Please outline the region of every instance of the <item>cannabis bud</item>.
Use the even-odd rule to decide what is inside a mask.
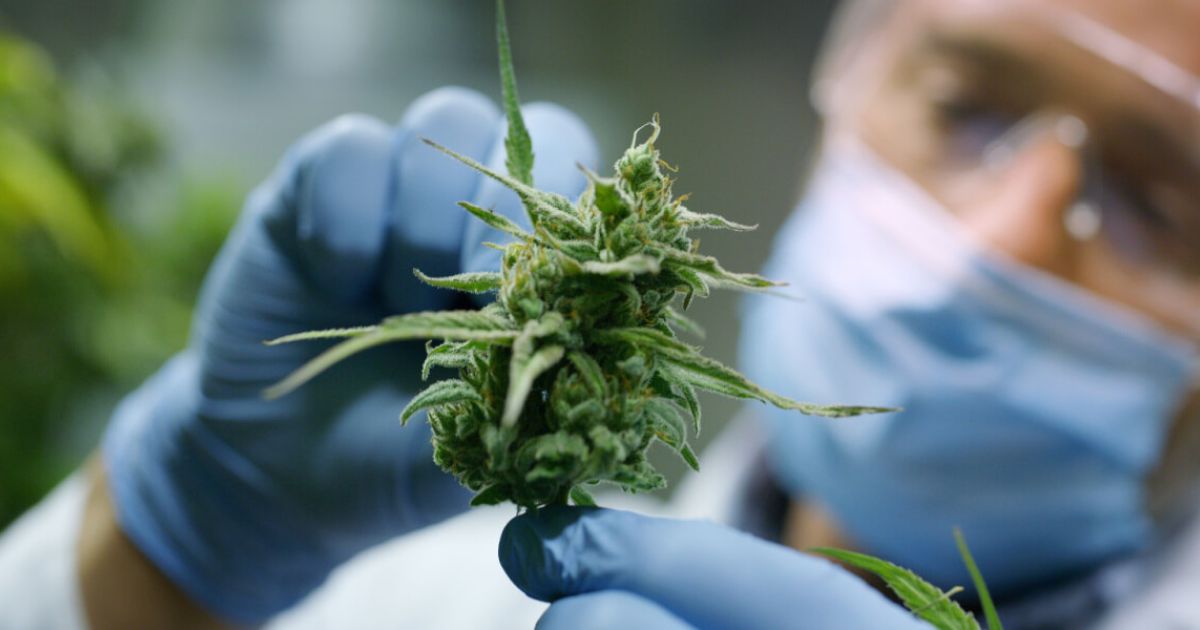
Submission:
[[[648,124],[648,138],[638,143],[638,132],[609,179],[587,171],[588,187],[576,201],[533,187],[531,142],[520,113],[501,3],[497,26],[504,105],[508,121],[507,174],[495,172],[467,157],[427,140],[428,144],[514,190],[523,203],[533,230],[527,231],[507,218],[467,202],[459,203],[467,212],[515,239],[503,248],[501,271],[434,278],[415,272],[428,285],[473,293],[496,292],[496,301],[479,311],[422,312],[392,317],[373,327],[299,333],[270,343],[337,337],[347,338],[270,390],[269,395],[283,395],[336,362],[369,347],[400,340],[429,338],[423,376],[434,366],[458,369],[458,378],[437,381],[415,396],[401,414],[402,422],[425,409],[432,428],[436,463],[476,493],[474,504],[514,503],[525,508],[564,503],[593,504],[585,486],[607,481],[632,492],[663,488],[665,480],[646,459],[647,449],[656,439],[677,452],[694,469],[699,464],[687,441],[686,413],[698,432],[701,413],[696,390],[761,401],[813,415],[842,416],[879,411],[875,408],[810,406],[767,391],[678,338],[675,331],[699,329],[679,311],[717,286],[760,291],[777,285],[759,275],[729,272],[714,258],[699,253],[689,231],[701,229],[749,230],[754,228],[690,210],[672,192],[672,181],[655,145],[660,129],[657,118]]]

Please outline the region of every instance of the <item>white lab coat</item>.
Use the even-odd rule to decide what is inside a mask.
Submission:
[[[532,627],[546,605],[527,598],[508,582],[495,558],[501,528],[514,513],[512,506],[475,509],[449,521],[369,550],[335,572],[325,585],[292,610],[281,615],[266,626],[271,630],[415,628],[488,630]],[[0,537],[0,630],[70,630],[84,627],[75,575],[74,546],[85,499],[85,487],[80,476],[70,478]],[[1167,547],[1105,577],[1097,588],[1118,601],[1091,627],[1097,630],[1200,629],[1200,524],[1194,524]],[[726,523],[740,522],[746,510],[746,488],[753,482],[763,443],[754,423],[737,421],[703,454],[704,472],[688,477],[669,505],[643,498],[615,495],[601,500],[606,505],[681,518],[705,518]],[[1048,599],[1051,604],[1073,598],[1069,589]]]

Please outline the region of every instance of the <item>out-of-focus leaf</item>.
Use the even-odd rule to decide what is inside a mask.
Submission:
[[[940,630],[978,630],[979,626],[975,619],[950,598],[952,593],[945,593],[908,570],[880,559],[864,554],[833,548],[816,548],[811,551],[874,574],[882,579],[910,611]]]

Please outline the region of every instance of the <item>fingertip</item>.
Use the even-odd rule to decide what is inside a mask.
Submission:
[[[408,311],[443,307],[437,300],[448,299],[448,292],[428,288],[413,277],[411,269],[418,264],[431,275],[449,275],[457,272],[465,215],[455,204],[474,195],[479,183],[478,174],[426,145],[422,140],[428,139],[475,159],[483,160],[494,142],[496,125],[501,118],[499,111],[489,98],[475,91],[459,87],[444,87],[425,94],[412,103],[400,121],[394,149],[394,174],[388,233],[388,247],[383,265],[381,288],[385,304],[393,311]]]
[[[580,164],[596,171],[599,153],[596,141],[587,124],[571,110],[551,102],[533,102],[523,108],[524,117],[529,128],[536,158],[533,174],[535,183],[542,189],[572,197],[583,189],[585,179],[575,165]]]
[[[585,515],[596,509],[564,506],[551,506],[527,512],[511,520],[502,531],[499,546],[499,558],[502,567],[512,582],[530,597],[543,601],[552,601],[572,591],[574,563],[571,556],[563,552],[572,536],[567,530]]]
[[[405,111],[399,123],[399,127],[418,129],[423,128],[452,126],[465,121],[477,120],[486,125],[489,132],[500,117],[500,111],[492,100],[480,92],[460,86],[445,86],[427,92],[413,101]],[[464,128],[462,135],[470,139],[474,139],[474,135]],[[442,144],[447,144],[453,138],[446,138]]]
[[[388,187],[392,130],[379,120],[362,114],[350,114],[341,116],[318,128],[300,141],[288,160],[293,176],[290,205],[295,213],[295,236],[299,249],[301,265],[308,276],[324,290],[339,301],[351,301],[365,293],[370,285],[383,242],[382,233]]]

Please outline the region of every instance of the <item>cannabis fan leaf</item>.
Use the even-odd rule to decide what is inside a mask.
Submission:
[[[683,309],[716,286],[760,291],[777,285],[762,276],[727,271],[715,258],[699,253],[689,229],[753,230],[716,215],[692,212],[674,194],[656,145],[660,130],[657,118],[640,129],[608,178],[587,171],[588,188],[574,201],[533,187],[533,148],[520,111],[501,4],[498,31],[503,98],[508,124],[506,173],[500,173],[431,141],[426,143],[513,190],[523,202],[532,230],[525,230],[510,219],[466,202],[459,203],[468,213],[515,239],[503,247],[501,271],[432,278],[414,271],[428,285],[472,293],[496,292],[495,302],[481,310],[416,313],[389,318],[376,326],[300,333],[270,343],[346,338],[267,392],[280,396],[356,352],[384,343],[417,338],[431,339],[422,372],[427,379],[433,366],[457,369],[458,378],[436,382],[415,396],[403,412],[403,421],[424,410],[432,427],[436,462],[477,494],[474,503],[512,502],[528,508],[557,503],[593,503],[583,486],[606,481],[633,492],[664,487],[664,479],[645,458],[648,447],[657,440],[678,453],[691,468],[699,468],[688,442],[688,416],[694,432],[699,430],[700,412],[697,390],[764,402],[803,413],[836,417],[882,410],[868,407],[828,407],[801,403],[768,391],[677,338],[676,329],[698,333],[699,327],[672,306],[678,302]]]

